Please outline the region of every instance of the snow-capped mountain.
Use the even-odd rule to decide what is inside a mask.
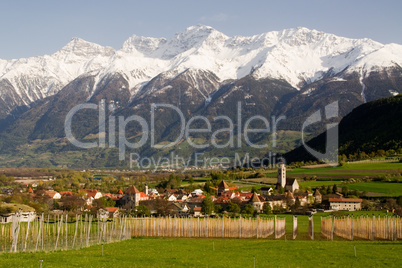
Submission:
[[[73,38],[70,42],[59,51],[51,55],[47,55],[40,57],[25,58],[14,60],[4,61],[0,61],[0,108],[4,108],[2,112],[10,112],[14,107],[25,105],[29,105],[33,102],[55,94],[70,82],[76,78],[81,74],[104,68],[115,52],[113,48],[105,47],[76,38]]]
[[[282,31],[275,31],[249,37],[238,36],[230,37],[210,27],[201,25],[190,27],[169,39],[132,36],[117,50],[75,38],[59,51],[51,55],[13,60],[0,60],[0,156],[7,154],[4,159],[11,159],[10,165],[38,166],[65,165],[65,152],[75,153],[76,148],[65,140],[64,122],[69,111],[77,104],[106,102],[108,115],[128,117],[135,114],[150,121],[151,103],[171,104],[179,108],[186,121],[201,116],[211,119],[211,129],[224,129],[228,127],[227,120],[213,120],[218,116],[238,122],[240,126],[253,116],[262,116],[268,119],[282,117],[278,129],[290,133],[285,143],[279,145],[277,150],[283,152],[291,149],[301,140],[297,135],[301,130],[303,122],[312,114],[337,100],[339,104],[339,116],[343,117],[356,107],[366,102],[402,93],[402,46],[397,44],[382,44],[369,39],[351,39],[304,28],[287,29]],[[155,117],[155,139],[161,146],[176,139],[181,123],[176,112],[161,108]],[[73,130],[78,140],[96,140],[99,135],[99,113],[88,108],[74,115]],[[86,154],[78,153],[79,160],[72,165],[103,166],[119,166],[115,151],[106,148]],[[126,128],[127,138],[133,142],[144,134],[136,124],[128,124]],[[139,149],[142,156],[165,156],[169,151],[157,150],[147,144]],[[329,121],[321,121],[306,130],[313,135],[322,132]],[[213,155],[233,155],[235,149],[223,149],[217,152],[212,145],[204,151]],[[197,151],[184,143],[181,152],[191,155]],[[193,137],[199,142],[211,140],[210,133]],[[268,134],[251,137],[257,142],[270,140]],[[105,130],[107,137],[114,127],[121,127],[114,122]],[[229,134],[222,131],[217,139],[223,143]],[[197,121],[193,126],[205,129],[205,125]],[[236,127],[231,134],[243,137]],[[251,127],[262,128],[261,121]],[[99,156],[94,160],[92,153]],[[246,153],[250,147],[244,147]]]
[[[202,70],[214,73],[221,82],[230,79],[240,79],[251,74],[255,79],[271,78],[284,80],[297,89],[329,76],[356,72],[365,78],[370,72],[392,67],[402,68],[402,46],[395,44],[384,45],[369,39],[351,39],[305,28],[296,28],[270,32],[249,37],[238,36],[230,37],[208,26],[199,25],[190,27],[169,39],[133,36],[126,40],[119,51],[75,38],[59,51],[51,55],[13,60],[0,60],[0,107],[4,116],[17,106],[29,105],[33,102],[55,94],[70,82],[82,75],[95,75],[96,79],[91,94],[93,94],[99,81],[115,73],[120,73],[128,82],[131,95],[135,95],[139,89],[161,73],[174,76],[189,69]]]

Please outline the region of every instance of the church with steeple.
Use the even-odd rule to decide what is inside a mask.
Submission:
[[[285,191],[289,191],[293,193],[294,191],[299,189],[299,185],[296,179],[288,179],[286,176],[286,168],[285,164],[282,164],[282,163],[278,165],[277,182],[276,188],[279,189],[282,187],[283,187]]]

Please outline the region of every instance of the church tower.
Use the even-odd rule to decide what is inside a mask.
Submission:
[[[285,188],[286,182],[286,169],[285,164],[279,164],[278,169],[277,180],[278,178],[277,185],[279,186]]]

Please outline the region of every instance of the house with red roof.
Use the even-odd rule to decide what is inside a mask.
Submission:
[[[80,191],[84,191],[86,193],[87,197],[92,197],[94,199],[98,199],[102,197],[102,193],[98,191],[95,189],[83,189]]]
[[[75,195],[70,191],[61,191],[60,194],[62,197]]]
[[[221,193],[220,196],[224,198],[227,198],[232,199],[236,196],[234,192],[232,191],[225,191]]]
[[[199,207],[195,207],[191,210],[193,210],[194,217],[198,217],[202,216],[202,212],[201,214],[202,207],[201,206]]]
[[[341,210],[352,211],[361,210],[361,204],[363,200],[362,199],[354,198],[329,198],[330,208],[330,209],[337,210]]]
[[[133,185],[126,189],[124,196],[120,199],[120,204],[123,205],[127,205],[133,208],[136,206],[138,206],[141,199],[141,192]]]
[[[58,191],[50,190],[48,190],[44,192],[45,195],[55,200],[61,199],[61,197],[60,193],[56,192]]]
[[[169,214],[177,215],[182,216],[187,216],[190,209],[188,205],[186,203],[178,202],[173,202],[169,204]]]
[[[253,194],[254,193],[249,192],[247,193],[239,193],[239,199],[243,201],[247,202],[252,198]]]
[[[91,206],[93,201],[93,200],[98,199],[102,197],[102,193],[100,192],[95,189],[83,189],[79,191],[84,193],[84,197],[88,206]]]
[[[321,203],[322,201],[322,195],[319,191],[318,188],[316,188],[313,195],[314,197],[314,201],[317,203]]]
[[[229,191],[230,191],[230,189],[226,182],[223,179],[220,184],[218,186],[218,195],[222,195],[222,193]]]
[[[119,216],[119,208],[115,207],[105,207],[105,208],[109,213],[109,218],[115,218]]]
[[[115,218],[119,216],[119,208],[115,207],[106,207],[104,208],[100,208],[97,213],[97,218],[102,219]]]
[[[144,201],[149,199],[148,195],[146,193],[140,192],[140,201]]]

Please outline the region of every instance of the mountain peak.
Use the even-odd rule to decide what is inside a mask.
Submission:
[[[229,37],[209,26],[201,25],[197,25],[188,27],[184,32],[176,33],[174,37],[169,40],[166,45],[166,48],[163,54],[163,58],[170,58],[174,57],[179,54],[193,49],[197,50],[200,47],[206,42],[208,46],[217,46],[218,44],[223,45],[221,41],[228,39]]]
[[[122,47],[121,50],[132,53],[135,51],[137,51],[149,56],[152,52],[156,51],[159,47],[165,43],[166,43],[166,38],[156,38],[150,37],[138,36],[134,34],[128,39],[124,42]]]
[[[110,55],[114,53],[114,49],[110,47],[104,47],[95,43],[89,42],[83,39],[76,37],[75,37],[70,40],[61,50],[55,53],[56,54],[73,54],[77,56],[90,57],[92,57],[98,55]]]
[[[213,27],[201,24],[197,24],[197,25],[190,26],[186,28],[184,32],[209,32],[216,31]]]
[[[181,33],[177,33],[176,36],[178,37],[182,37],[182,38],[198,36],[200,37],[213,36],[223,36],[227,37],[226,35],[210,26],[199,24],[197,25],[191,26],[185,29],[185,31]]]

